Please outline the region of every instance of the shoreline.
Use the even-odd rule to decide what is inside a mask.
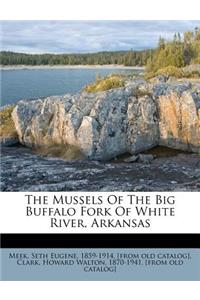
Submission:
[[[139,70],[143,71],[145,67],[135,66],[114,65],[35,65],[8,65],[4,66],[0,65],[0,70],[27,70],[52,69],[115,69],[134,70]]]
[[[168,191],[175,192],[187,191],[194,192],[200,192],[200,186],[199,184],[200,176],[196,167],[199,162],[199,156],[196,154],[186,154],[164,157],[157,157],[150,163],[144,163],[140,162],[132,163],[130,168],[130,163],[120,162],[113,162],[101,163],[93,161],[83,160],[64,160],[60,158],[37,155],[32,149],[18,145],[20,146],[2,147],[1,154],[3,158],[2,163],[2,178],[1,191],[8,192],[26,192],[30,191],[41,192],[51,191],[55,192],[59,192],[68,190],[73,191],[96,191],[100,192],[112,191],[149,192],[153,191],[164,192]],[[15,167],[10,169],[10,165],[15,163]],[[27,177],[27,167],[29,170],[29,174]],[[191,178],[191,169],[194,171]],[[171,177],[173,172],[173,182]],[[66,177],[71,179],[66,181]],[[113,173],[115,177],[113,181]],[[43,175],[45,172],[46,176]]]

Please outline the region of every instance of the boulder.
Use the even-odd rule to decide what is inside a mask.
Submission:
[[[149,163],[154,160],[155,156],[154,158],[154,155],[150,154],[139,154],[138,157],[139,162],[145,163]]]
[[[138,159],[138,155],[133,155],[129,157],[125,159],[124,158],[124,162],[128,163],[132,163],[137,161]]]
[[[21,143],[30,147],[35,147],[54,144],[73,145],[77,147],[82,151],[84,155],[90,159],[103,160],[108,160],[126,152],[133,154],[150,148],[157,144],[158,138],[158,129],[157,120],[155,117],[156,107],[152,98],[148,96],[136,97],[134,92],[140,85],[144,84],[143,81],[133,85],[126,85],[126,87],[92,94],[82,93],[75,95],[68,95],[57,97],[49,97],[45,99],[39,99],[34,101],[26,100],[19,101],[12,114],[16,129]]]
[[[178,149],[195,152],[199,152],[200,146],[200,106],[199,89],[188,81],[184,82],[164,82],[152,84],[143,80],[129,80],[124,87],[96,93],[79,93],[75,95],[69,95],[49,97],[32,101],[28,100],[22,100],[18,102],[12,114],[16,129],[21,143],[27,146],[32,147],[55,145],[72,145],[79,149],[87,158],[104,161],[108,160],[125,153],[136,155],[158,145],[162,145]]]
[[[200,152],[200,99],[196,93],[191,91],[185,91],[180,95],[173,91],[168,94],[160,96],[157,101],[158,105],[158,110],[159,130],[160,134],[159,145],[191,152]]]

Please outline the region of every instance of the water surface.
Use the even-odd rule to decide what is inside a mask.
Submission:
[[[90,82],[95,80],[97,74],[104,76],[113,73],[130,73],[141,72],[141,70],[115,69],[39,69],[7,70],[1,70],[1,106],[8,104],[12,104],[21,99],[31,99],[41,97],[45,97],[53,95],[62,95],[68,93],[75,93],[80,91],[84,86]]]

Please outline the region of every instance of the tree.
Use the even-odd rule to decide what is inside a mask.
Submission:
[[[200,63],[200,28],[195,28],[194,32],[189,31],[184,34],[183,41],[180,34],[181,33],[174,34],[173,40],[166,42],[160,36],[158,43],[158,47],[153,53],[148,60],[147,65],[147,71],[155,72],[160,69],[165,67],[172,66],[180,68],[193,63]]]

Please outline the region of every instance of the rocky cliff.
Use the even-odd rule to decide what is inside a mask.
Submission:
[[[127,81],[124,87],[103,92],[93,93],[81,93],[74,95],[70,95],[49,97],[32,101],[28,100],[23,100],[19,101],[12,114],[16,129],[21,143],[30,147],[35,147],[55,144],[68,145],[72,145],[80,149],[83,154],[90,159],[107,160],[124,153],[136,154],[151,148],[157,145],[163,145],[174,148],[195,152],[200,152],[200,84],[196,83],[192,84],[188,82],[158,82],[153,84],[142,80],[134,80],[132,81]]]
[[[153,87],[155,92],[154,96],[158,113],[159,141],[159,145],[161,145],[173,148],[191,152],[200,152],[200,83],[194,83],[193,86],[190,82],[180,83],[166,83],[163,85],[157,85]]]

